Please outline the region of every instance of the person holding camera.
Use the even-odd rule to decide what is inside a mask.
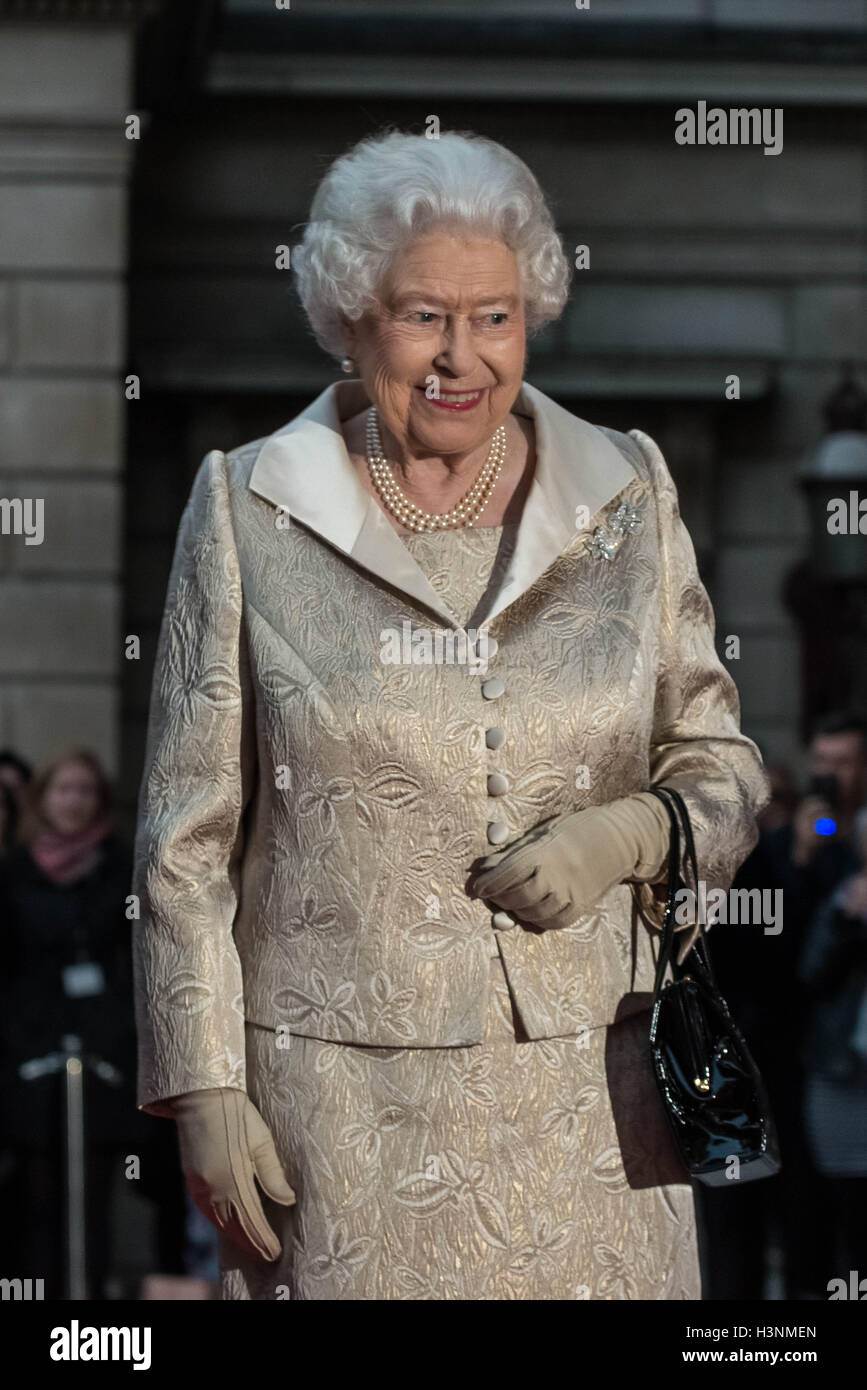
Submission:
[[[762,831],[759,843],[734,880],[735,889],[783,890],[782,932],[764,933],[761,923],[731,924],[712,936],[713,963],[721,989],[744,1030],[768,1088],[780,1138],[782,1173],[762,1183],[696,1192],[704,1295],[708,1299],[763,1299],[770,1246],[780,1251],[783,1291],[786,1299],[824,1299],[834,1259],[832,1228],[827,1217],[835,1199],[808,1143],[805,1115],[805,1059],[810,1050],[805,1022],[813,1006],[801,959],[819,909],[860,866],[852,838],[858,809],[867,799],[867,720],[856,712],[841,711],[824,717],[813,728],[807,755],[808,787],[786,823]]]
[[[846,879],[821,907],[810,928],[802,956],[800,974],[809,1001],[808,1022],[804,1051],[805,1079],[804,1108],[808,1142],[815,1165],[827,1181],[831,1199],[832,1257],[838,1261],[832,1272],[837,1277],[864,1266],[867,1255],[867,806],[854,818],[853,841],[860,860],[857,872]]]

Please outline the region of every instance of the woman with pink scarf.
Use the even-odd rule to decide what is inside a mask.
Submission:
[[[4,1273],[45,1280],[45,1298],[63,1297],[63,1248],[64,1164],[62,1072],[48,1070],[32,1079],[21,1076],[22,1065],[58,1052],[64,1034],[81,1037],[85,1053],[111,1065],[119,1076],[114,1085],[87,1068],[85,1075],[87,1273],[90,1297],[102,1297],[108,1257],[110,1201],[118,1164],[142,1128],[133,1106],[134,1056],[130,984],[130,924],[125,913],[131,873],[129,849],[116,836],[109,784],[97,759],[85,749],[72,749],[40,769],[27,788],[17,842],[0,861],[0,941],[3,997],[0,1005],[0,1130],[3,1146],[15,1161],[11,1179],[15,1232],[6,1221],[2,1235]]]

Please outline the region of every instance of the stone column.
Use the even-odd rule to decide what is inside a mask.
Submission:
[[[0,741],[36,763],[74,742],[95,750],[112,776],[117,772],[120,675],[124,657],[121,627],[121,551],[123,520],[123,454],[127,181],[136,144],[125,136],[125,119],[132,111],[133,6],[43,3],[0,6],[0,498],[44,500],[44,536],[40,544],[27,544],[23,534],[0,534]]]

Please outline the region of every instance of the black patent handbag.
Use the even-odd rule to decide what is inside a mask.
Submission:
[[[653,1069],[678,1150],[692,1178],[712,1187],[774,1176],[781,1166],[777,1133],[761,1074],[714,978],[703,922],[694,944],[680,966],[676,960],[675,906],[677,892],[684,887],[680,872],[682,834],[697,896],[699,883],[694,841],[688,811],[680,794],[668,786],[650,789],[666,805],[671,825],[669,868],[663,926],[655,980],[650,1041]],[[673,979],[662,984],[669,964]]]

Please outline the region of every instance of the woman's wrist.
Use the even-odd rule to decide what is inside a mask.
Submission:
[[[630,881],[654,883],[662,878],[667,870],[670,840],[670,822],[666,808],[660,800],[650,792],[634,794],[612,805],[625,806],[635,855],[632,870],[628,875]]]

